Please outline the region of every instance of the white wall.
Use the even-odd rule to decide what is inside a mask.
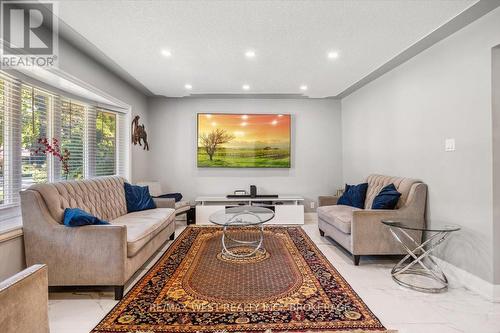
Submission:
[[[229,194],[235,189],[248,189],[250,184],[256,184],[259,192],[271,194],[297,194],[306,197],[308,210],[310,201],[316,201],[319,194],[332,194],[341,183],[341,115],[339,102],[334,100],[285,99],[177,99],[155,98],[150,100],[149,109],[149,120],[151,128],[151,143],[150,175],[148,179],[161,181],[164,191],[181,191],[185,198],[192,200],[198,195]],[[196,168],[197,123],[196,114],[205,112],[222,113],[292,113],[292,167],[288,169],[220,169]]]
[[[344,181],[359,182],[369,173],[377,173],[420,178],[429,185],[428,223],[432,226],[454,223],[462,226],[462,230],[451,238],[439,253],[442,258],[488,281],[493,282],[492,153],[492,122],[491,49],[500,43],[500,8],[492,12],[342,100],[343,162]],[[456,152],[444,152],[444,142],[447,137],[456,138]]]
[[[500,284],[500,45],[492,49],[492,74],[493,108],[492,112],[493,130],[493,203],[493,241],[494,271],[494,283]]]

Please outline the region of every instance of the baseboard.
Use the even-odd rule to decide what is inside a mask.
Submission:
[[[492,302],[500,302],[500,285],[496,285],[482,279],[460,268],[437,257],[433,256],[432,257],[441,268],[447,277],[449,282],[450,287],[462,287],[472,291]]]

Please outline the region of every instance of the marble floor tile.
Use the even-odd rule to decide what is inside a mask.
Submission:
[[[363,257],[359,266],[354,266],[350,255],[330,239],[320,236],[316,220],[308,220],[303,228],[327,258],[347,281],[385,326],[403,333],[500,333],[500,303],[492,303],[463,288],[450,288],[447,292],[439,294],[426,294],[404,288],[395,283],[390,276],[390,271],[398,258]],[[110,290],[95,292],[49,293],[49,316],[51,333],[88,333],[118,302],[113,299],[114,293]],[[169,241],[135,274],[126,288],[127,293],[157,261],[173,242]],[[186,228],[185,221],[176,221],[176,237]]]

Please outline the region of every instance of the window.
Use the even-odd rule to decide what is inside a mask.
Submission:
[[[19,206],[19,191],[37,183],[66,179],[81,179],[109,175],[119,175],[126,176],[126,162],[128,137],[125,113],[108,110],[98,106],[71,99],[24,83],[0,72],[0,209]],[[69,163],[69,173],[65,173],[60,161],[52,155],[37,151],[41,146],[38,139],[47,138],[51,144],[54,138],[60,142],[61,150],[67,149],[70,153]]]
[[[85,114],[86,109],[84,105],[67,100],[63,100],[61,104],[61,149],[68,149],[70,153],[69,166],[69,172],[66,179],[83,179],[85,174],[84,160],[85,160],[84,142],[85,138]],[[63,170],[61,168],[61,177],[64,178],[66,177]]]
[[[96,168],[95,172],[96,176],[112,175],[117,173],[116,172],[116,114],[102,110],[97,110],[96,127]]]
[[[48,121],[49,109],[51,106],[51,96],[32,87],[27,86],[23,86],[21,93],[21,104],[22,130],[21,145],[22,175],[22,188],[24,189],[35,183],[48,182],[48,165],[47,156],[42,152],[35,152],[39,145],[37,139],[50,136],[48,130]]]

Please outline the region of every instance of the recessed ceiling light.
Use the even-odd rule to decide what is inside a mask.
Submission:
[[[277,125],[278,123],[278,121],[276,120],[274,120],[270,123],[273,125]]]
[[[166,57],[170,57],[172,55],[170,50],[164,49],[162,51],[161,49],[161,54]]]
[[[245,52],[245,56],[248,58],[253,58],[257,55],[256,54],[254,50],[249,50]]]
[[[308,89],[307,85],[301,85],[300,88],[300,90],[305,91]]]
[[[248,84],[244,84],[242,87],[242,89],[247,91],[248,89],[249,91],[250,87]]]
[[[190,84],[185,84],[184,88],[185,86],[185,89],[190,90],[192,89],[192,85]]]
[[[332,51],[328,52],[328,58],[331,59],[335,59],[339,57],[339,53],[336,51]]]

